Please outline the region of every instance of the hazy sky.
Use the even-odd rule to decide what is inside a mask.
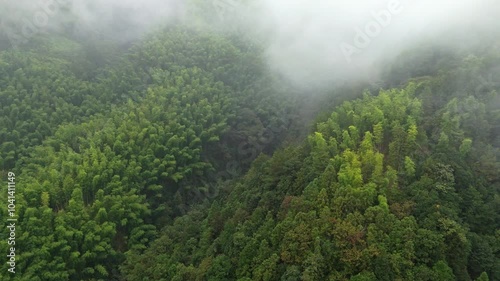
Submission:
[[[267,42],[266,54],[270,64],[273,68],[296,81],[316,83],[361,77],[376,78],[378,70],[374,63],[392,58],[407,48],[423,42],[431,42],[451,31],[467,33],[472,26],[481,30],[492,29],[492,37],[499,35],[494,30],[499,30],[500,1],[496,0],[247,0],[245,5],[239,5],[237,0],[35,0],[0,0],[0,17],[3,23],[2,28],[16,42],[47,30],[60,28],[67,19],[62,18],[60,10],[66,7],[78,18],[78,25],[88,31],[115,39],[130,40],[175,17],[189,20],[186,1],[199,2],[208,7],[212,6],[217,9],[206,9],[206,16],[226,20],[228,26],[239,24],[230,21],[243,18],[249,32]],[[465,44],[470,42],[449,42],[451,47]]]

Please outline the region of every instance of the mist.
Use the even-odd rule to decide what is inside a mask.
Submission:
[[[8,38],[12,47],[18,47],[28,42],[34,37],[46,33],[59,33],[71,34],[82,37],[97,38],[115,41],[120,43],[136,40],[156,27],[165,25],[172,20],[181,18],[183,14],[183,2],[175,0],[145,0],[141,1],[125,0],[121,1],[79,0],[41,0],[35,1],[22,0],[13,2],[6,1],[0,2],[1,29],[3,36]]]
[[[270,67],[300,87],[308,87],[312,85],[328,85],[358,79],[372,81],[378,80],[382,66],[405,50],[423,44],[439,44],[451,49],[463,48],[469,45],[488,44],[497,44],[500,25],[496,19],[500,13],[500,2],[492,0],[465,0],[461,1],[447,0],[360,0],[356,1],[334,0],[258,0],[240,4],[235,0],[210,0],[203,4],[207,9],[191,10],[194,1],[169,0],[165,1],[153,0],[138,1],[132,0],[101,1],[69,0],[11,1],[4,0],[0,5],[2,37],[7,37],[14,48],[28,42],[33,37],[49,32],[72,32],[76,35],[125,42],[136,41],[153,30],[172,23],[196,24],[198,29],[205,27],[201,18],[208,22],[218,22],[227,32],[227,27],[237,27],[265,46],[265,55]],[[485,38],[490,38],[491,42],[481,42]]]
[[[289,0],[259,1],[255,6],[255,22],[271,39],[266,53],[272,66],[296,82],[317,84],[358,79],[377,80],[382,65],[399,55],[403,51],[421,44],[439,44],[451,49],[462,47],[469,44],[485,44],[472,37],[482,31],[484,36],[498,39],[499,24],[497,20],[500,10],[498,1],[481,0],[477,1],[426,0],[422,1],[404,0],[334,1],[314,0],[310,1]]]

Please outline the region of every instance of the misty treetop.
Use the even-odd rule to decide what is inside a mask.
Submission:
[[[225,162],[239,159],[237,143],[259,138],[272,127],[276,137],[258,148],[257,153],[239,163],[243,170],[260,151],[275,147],[291,117],[289,113],[292,106],[284,95],[286,87],[276,88],[276,78],[267,72],[258,54],[216,34],[179,27],[162,31],[100,68],[99,58],[110,50],[87,52],[80,43],[58,37],[41,39],[35,50],[8,50],[2,52],[2,116],[5,125],[2,129],[2,171],[14,170],[24,177],[23,191],[18,196],[19,229],[25,229],[16,242],[25,248],[18,256],[17,268],[23,279],[36,280],[99,279],[117,277],[119,264],[125,259],[125,253],[132,249],[141,249],[154,238],[157,230],[205,198],[192,195],[205,193],[207,180],[213,185],[217,179],[207,177],[225,169]],[[260,126],[242,127],[241,119]]]
[[[27,36],[21,32],[23,44],[12,44],[12,32],[31,22],[30,13],[47,11],[23,1],[0,4],[0,13],[3,17],[0,42],[0,175],[6,180],[13,171],[17,185],[15,196],[15,245],[8,244],[9,229],[0,230],[0,252],[9,254],[15,246],[15,274],[6,257],[0,268],[0,280],[48,280],[289,281],[448,280],[471,281],[500,280],[500,165],[498,159],[500,143],[500,51],[487,28],[472,25],[469,33],[450,29],[445,40],[464,43],[453,47],[436,40],[434,31],[420,44],[416,37],[392,48],[390,55],[377,53],[390,40],[375,42],[349,64],[326,48],[352,37],[352,25],[338,17],[336,25],[326,19],[338,14],[353,15],[361,6],[344,4],[333,11],[330,5],[250,1],[171,1],[167,4],[149,0],[142,4],[111,1],[96,12],[94,1],[57,1],[45,27]],[[7,222],[9,193],[1,192],[0,218]],[[407,18],[421,13],[424,2],[403,8]],[[448,10],[451,18],[460,17],[459,8],[477,9],[464,2]],[[319,30],[338,31],[329,40]],[[6,16],[19,15],[19,21]],[[431,14],[428,22],[437,22]],[[365,79],[376,75],[376,81]]]

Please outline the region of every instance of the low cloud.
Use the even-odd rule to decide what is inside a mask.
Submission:
[[[500,2],[489,0],[363,0],[354,1],[302,0],[281,0],[267,1],[261,0],[254,5],[254,23],[269,35],[267,54],[272,66],[300,84],[315,84],[330,81],[349,80],[357,78],[376,79],[378,75],[380,62],[394,58],[404,50],[421,44],[437,41],[451,33],[469,32],[473,29],[480,30],[497,30],[500,26],[496,18],[500,13]],[[447,43],[450,48],[467,43],[479,43],[458,41],[448,42],[444,39],[442,43]],[[464,36],[459,40],[474,40]]]
[[[500,2],[492,0],[340,0],[254,0],[239,4],[238,0],[165,0],[114,0],[110,1],[86,0],[20,0],[12,1],[4,0],[0,5],[0,15],[2,19],[2,30],[13,45],[18,45],[41,33],[53,31],[72,31],[92,34],[104,38],[126,42],[137,39],[143,34],[174,19],[183,19],[185,23],[195,22],[190,7],[194,2],[204,6],[195,15],[207,18],[222,21],[225,26],[243,26],[243,30],[265,44],[267,58],[271,67],[300,86],[318,85],[358,79],[377,80],[381,62],[394,58],[404,50],[424,43],[441,42],[451,49],[477,44],[484,38],[498,36],[500,7]],[[449,34],[460,34],[453,37]]]

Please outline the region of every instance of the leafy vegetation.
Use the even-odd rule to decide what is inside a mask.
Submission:
[[[408,51],[387,68],[382,89],[361,91],[358,84],[332,90],[331,95],[303,96],[268,68],[262,47],[242,36],[177,25],[153,33],[129,47],[105,45],[92,50],[76,40],[54,35],[34,39],[30,46],[0,51],[0,145],[0,175],[6,179],[9,172],[15,172],[17,181],[16,202],[16,275],[8,273],[9,264],[1,264],[1,280],[183,280],[190,281],[353,280],[500,280],[500,165],[497,159],[500,145],[499,73],[500,53],[493,48],[474,53],[466,51],[453,53],[429,47]],[[1,232],[0,252],[8,253],[7,232]],[[303,104],[317,105],[312,115]],[[0,212],[4,222],[9,215],[4,207]],[[7,203],[7,193],[1,193],[0,200]]]
[[[450,96],[443,107],[427,108],[444,84],[443,76],[418,83],[411,83],[403,89],[383,90],[375,96],[367,92],[362,99],[346,102],[339,106],[325,122],[318,123],[315,130],[302,145],[287,147],[276,152],[272,157],[262,156],[256,160],[246,176],[234,183],[234,189],[208,207],[200,207],[166,227],[144,253],[129,255],[122,269],[130,280],[270,280],[466,280],[486,278],[497,280],[500,276],[498,241],[499,237],[498,162],[490,162],[497,148],[490,145],[496,135],[492,125],[498,123],[498,111],[485,111],[486,105],[498,98],[496,91],[484,91],[461,98]],[[479,117],[482,126],[469,124]],[[457,77],[448,72],[444,77]]]

